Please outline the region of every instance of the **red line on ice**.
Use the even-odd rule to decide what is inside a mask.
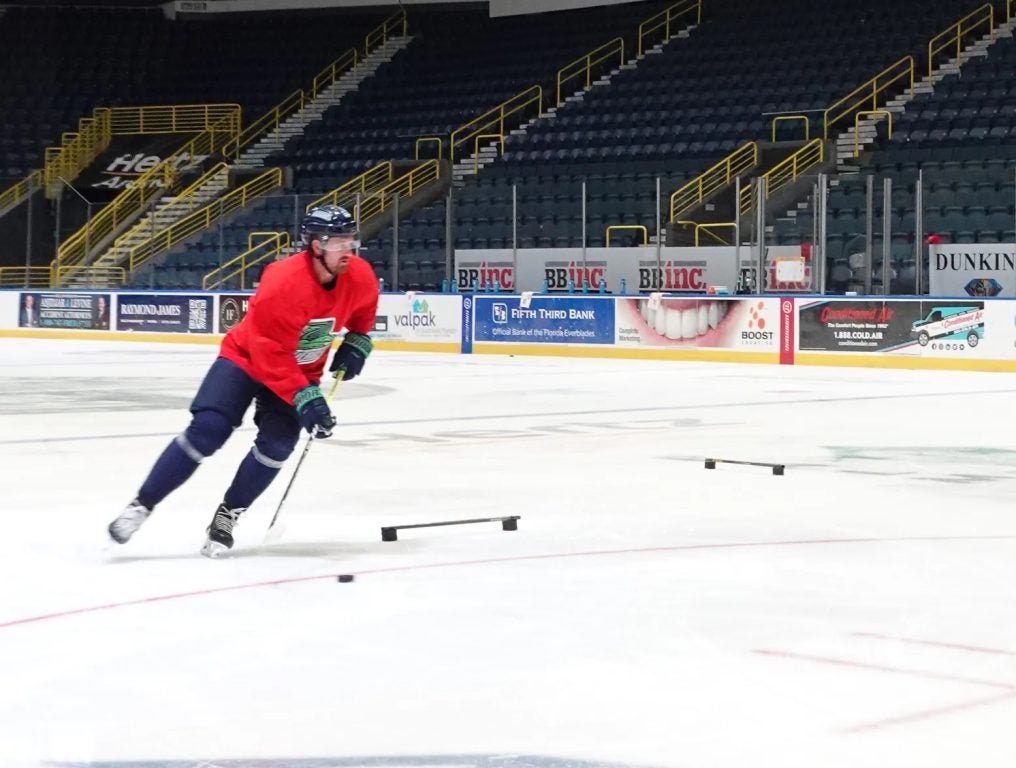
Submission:
[[[769,547],[931,541],[957,541],[1012,540],[1015,536],[960,536],[956,537],[914,537],[825,539],[680,545],[642,548],[528,555],[386,567],[355,571],[343,570],[358,576],[476,565],[572,558],[671,552]],[[120,608],[242,590],[336,579],[338,571],[325,574],[277,579],[222,587],[215,587],[77,608],[0,622],[0,629],[50,620]]]
[[[757,654],[797,660],[801,660],[830,665],[910,676],[933,680],[953,682],[990,687],[1009,691],[1011,695],[1016,695],[1016,685],[1008,683],[949,675],[926,670],[869,663],[831,657],[827,657],[777,650],[760,649],[753,652]]]
[[[854,636],[875,639],[891,641],[907,644],[911,644],[976,653],[1009,656],[1016,656],[1016,652],[1008,650],[936,641],[885,635],[874,633],[853,633]]]
[[[841,730],[842,733],[857,733],[912,723],[931,718],[961,712],[966,710],[1011,700],[1016,697],[1016,692],[1008,692],[984,698],[922,711],[853,726]]]

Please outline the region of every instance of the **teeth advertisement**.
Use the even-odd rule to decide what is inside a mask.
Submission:
[[[779,348],[779,333],[780,301],[774,298],[748,299],[729,298],[706,299],[650,298],[617,299],[617,345],[626,347],[703,348],[777,352]]]

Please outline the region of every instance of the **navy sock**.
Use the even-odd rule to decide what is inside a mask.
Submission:
[[[190,457],[178,443],[176,438],[166,448],[158,459],[138,492],[138,500],[147,507],[151,509],[192,476],[199,463]]]
[[[259,457],[255,447],[246,456],[239,467],[235,476],[229,488],[224,495],[224,502],[227,508],[249,508],[260,495],[267,489],[281,469],[282,463],[265,457]]]

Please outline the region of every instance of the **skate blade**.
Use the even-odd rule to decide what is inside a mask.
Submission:
[[[206,540],[201,550],[201,554],[211,559],[216,559],[229,551],[229,548],[222,544],[211,540]]]

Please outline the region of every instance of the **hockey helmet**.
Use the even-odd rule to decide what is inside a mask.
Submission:
[[[339,236],[353,237],[354,241],[351,248],[355,250],[359,246],[357,224],[351,215],[345,208],[332,204],[328,204],[312,208],[303,218],[300,225],[300,236],[304,245],[309,245],[313,238],[317,238],[324,245],[330,237]]]

